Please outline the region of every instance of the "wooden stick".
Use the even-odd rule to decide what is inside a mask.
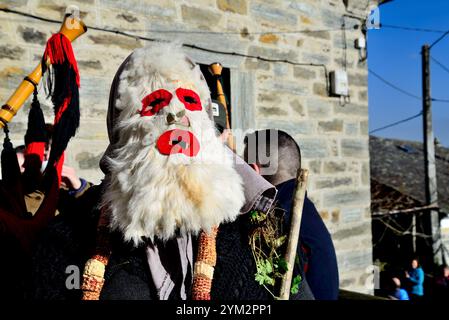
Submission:
[[[304,169],[299,169],[297,177],[297,181],[291,215],[291,224],[285,258],[288,267],[287,271],[282,280],[279,298],[281,300],[287,300],[289,299],[295,261],[299,237],[303,209],[308,177],[308,170]]]
[[[38,84],[42,77],[42,66],[40,62],[35,69],[23,80],[15,91],[4,105],[0,108],[0,128],[3,128],[6,124],[12,120],[12,119],[22,106],[27,99],[33,92],[35,88]],[[70,15],[66,15],[59,31],[61,33],[65,36],[72,42],[87,31],[87,28],[82,21],[75,18]]]
[[[232,135],[230,124],[230,106],[227,105],[226,99],[222,85],[220,79],[222,72],[223,68],[221,64],[217,62],[210,64],[209,69],[210,73],[216,78],[217,84],[217,100],[222,103],[225,109],[226,117],[226,128],[229,132],[227,143],[228,147],[235,152],[235,145],[234,138]]]

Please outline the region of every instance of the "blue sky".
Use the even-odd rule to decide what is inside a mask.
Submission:
[[[386,28],[368,30],[368,67],[378,74],[399,87],[418,96],[422,96],[421,73],[421,46],[426,43],[430,44],[439,37],[441,33],[416,32]],[[449,30],[449,0],[395,0],[380,7],[380,20],[382,24],[442,30]],[[389,87],[370,74],[368,79],[369,85],[369,121],[370,131],[401,119],[417,114],[422,108],[422,102],[407,96]],[[385,130],[377,132],[373,135],[385,137],[422,141],[422,117],[413,120]],[[434,131],[435,135],[442,144],[449,147],[449,103],[432,102],[432,107]],[[449,99],[449,72],[445,71],[435,63],[431,61],[431,93],[433,98]],[[431,55],[449,68],[449,34],[431,50]]]

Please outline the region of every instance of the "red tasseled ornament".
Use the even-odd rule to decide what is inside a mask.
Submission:
[[[47,42],[46,47],[43,58],[44,62],[49,61],[51,65],[62,64],[67,61],[76,74],[76,83],[79,88],[80,84],[80,81],[78,68],[71,43],[67,37],[60,33],[55,33]]]
[[[79,124],[79,119],[80,115],[79,108],[79,92],[80,80],[78,68],[70,40],[61,33],[56,33],[48,40],[44,54],[42,64],[44,73],[46,72],[48,64],[51,64],[53,72],[48,79],[47,86],[54,105],[55,118],[51,149],[48,165],[52,165],[56,167],[58,174],[59,181],[61,181],[62,162],[64,158],[63,153],[67,146],[70,139],[74,136]]]

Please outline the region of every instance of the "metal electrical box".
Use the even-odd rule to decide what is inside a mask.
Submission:
[[[330,77],[330,86],[331,94],[341,96],[349,96],[348,76],[346,71],[342,70],[334,70],[336,71],[331,71],[329,75]]]

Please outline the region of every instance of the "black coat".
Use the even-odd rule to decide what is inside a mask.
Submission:
[[[41,239],[37,253],[34,258],[34,266],[33,283],[30,289],[30,298],[37,299],[81,299],[81,291],[76,289],[67,290],[66,285],[67,275],[66,271],[67,265],[74,265],[79,267],[81,276],[83,266],[92,253],[92,249],[95,239],[95,228],[99,213],[96,209],[88,215],[82,214],[59,217],[47,230],[45,234]],[[255,281],[256,266],[249,246],[248,235],[249,222],[247,216],[240,216],[236,221],[221,225],[216,240],[217,260],[211,294],[212,300],[267,300],[272,299],[271,295]],[[120,234],[112,234],[111,239],[112,253],[105,272],[105,282],[100,298],[104,299],[137,300],[150,300],[157,299],[156,290],[152,282],[145,251],[145,246],[135,247],[128,243],[122,242]],[[314,299],[306,281],[301,281],[299,293],[290,299]],[[169,299],[181,299],[173,293],[179,291],[174,289]],[[176,241],[170,242],[166,245],[175,245]],[[197,247],[195,240],[192,248]],[[98,192],[98,189],[91,192]],[[187,282],[191,283],[191,278]]]

